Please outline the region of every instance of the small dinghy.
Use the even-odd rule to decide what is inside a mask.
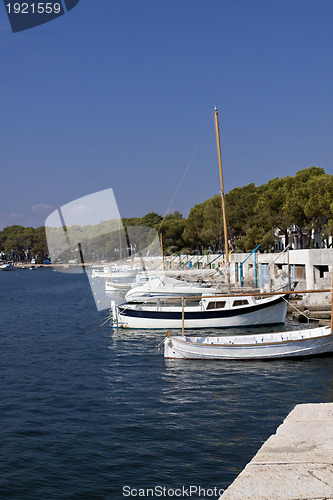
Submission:
[[[251,360],[285,358],[289,358],[320,355],[333,352],[333,335],[330,327],[318,327],[311,329],[306,329],[273,333],[249,335],[229,336],[178,336],[168,335],[164,341],[164,358],[195,359],[224,360]]]

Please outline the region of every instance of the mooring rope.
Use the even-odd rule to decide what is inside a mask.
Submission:
[[[81,328],[84,329],[89,328],[91,326],[96,325],[96,323],[100,323],[100,321],[102,321],[110,319],[110,316],[108,316],[101,319],[103,320],[100,320],[100,319],[84,326]]]
[[[289,305],[295,309],[298,313],[304,316],[307,320],[309,322],[310,320],[315,321],[319,321],[319,319],[317,318],[311,318],[311,317],[306,315],[305,313],[301,311],[295,306],[284,297],[282,297],[287,303]]]
[[[92,330],[95,331],[96,331],[103,326],[110,320],[111,320],[112,316],[111,314],[110,317],[109,315],[106,319],[105,317],[105,321],[96,328]]]
[[[157,349],[163,344],[167,337],[168,337],[173,333],[169,330],[168,330],[165,335],[162,341],[151,351],[143,358],[146,359]]]

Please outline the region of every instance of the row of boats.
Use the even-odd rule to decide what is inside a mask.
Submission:
[[[166,358],[199,359],[268,359],[307,356],[333,352],[333,341],[332,328],[318,328],[260,334],[256,333],[225,335],[226,329],[266,326],[268,331],[272,325],[285,323],[288,295],[294,291],[278,292],[274,294],[255,293],[247,294],[230,294],[229,239],[228,241],[219,130],[218,112],[215,107],[214,115],[219,167],[224,243],[226,282],[223,289],[204,283],[190,283],[167,276],[163,273],[139,273],[140,269],[134,267],[135,255],[142,268],[150,266],[143,261],[152,262],[150,258],[155,255],[155,250],[163,258],[162,238],[159,249],[159,237],[151,239],[151,235],[131,241],[132,237],[127,227],[126,239],[128,248],[131,248],[132,265],[103,265],[101,269],[91,269],[91,279],[105,279],[105,288],[107,292],[117,291],[125,294],[125,301],[119,303],[112,295],[110,320],[114,328],[124,328],[168,330],[164,342],[164,354]],[[121,225],[119,219],[119,256],[123,255],[121,244]],[[84,261],[80,243],[77,244],[82,264]],[[182,335],[170,333],[177,330]],[[210,335],[213,328],[214,334]]]
[[[309,328],[305,329],[257,334],[227,334],[230,328],[249,327],[257,327],[265,325],[270,329],[272,325],[285,323],[289,295],[292,291],[280,292],[270,295],[266,293],[238,294],[222,293],[221,289],[208,283],[191,283],[160,274],[137,273],[134,282],[130,283],[128,278],[120,280],[121,269],[113,270],[113,281],[106,280],[105,289],[122,290],[114,286],[120,285],[125,288],[125,301],[118,303],[111,297],[111,313],[110,317],[113,328],[147,329],[167,330],[164,343],[164,358],[195,359],[213,359],[230,360],[269,359],[311,356],[333,352],[333,337],[330,327]],[[192,335],[193,330],[203,331],[201,335]],[[211,329],[218,333],[211,335]],[[117,271],[118,279],[114,276]],[[186,333],[191,329],[191,334]]]
[[[19,267],[15,266],[13,262],[1,262],[0,265],[0,271],[16,271],[19,269],[25,269],[34,270],[39,268],[41,266],[38,266],[34,265],[29,267],[20,265],[22,266]]]
[[[196,285],[189,286],[182,283],[166,283],[161,280],[143,285],[141,291],[135,288],[127,293],[125,303],[117,305],[113,300],[111,306],[113,327],[142,328],[181,329],[181,335],[176,335],[168,331],[164,343],[164,358],[238,360],[268,359],[309,356],[333,352],[333,339],[332,328],[320,328],[274,333],[238,335],[223,335],[224,329],[234,327],[254,327],[285,322],[288,294],[279,294],[270,296],[263,294],[242,295],[221,294],[221,290],[211,288],[204,290]],[[230,288],[229,259],[229,246],[227,229],[218,117],[218,112],[215,107],[214,115],[219,166],[225,254],[228,293]],[[220,329],[220,335],[210,335],[204,331],[202,335],[185,335],[185,331],[211,329]]]
[[[11,262],[0,262],[0,271],[15,271],[16,269],[13,263]]]

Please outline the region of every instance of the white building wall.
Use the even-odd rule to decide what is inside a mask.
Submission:
[[[295,279],[299,282],[296,289],[305,289],[309,290],[313,289],[330,288],[333,268],[333,248],[315,249],[289,250],[279,253],[257,253],[255,269],[255,255],[248,253],[232,253],[230,256],[230,279],[232,284],[239,284],[240,278],[240,271],[236,272],[237,267],[243,262],[243,286],[254,286],[255,278],[255,270],[257,267],[257,277],[258,283],[260,276],[260,268],[264,266],[268,266],[269,274],[269,286],[272,288],[288,285],[288,261],[289,263],[289,275],[291,280],[293,274]],[[186,256],[186,259],[192,263],[191,269],[210,269],[219,267],[224,268],[224,256],[218,256],[214,254],[202,256]],[[182,257],[178,257],[172,264],[174,270],[177,266],[177,262]],[[189,263],[185,267],[189,269]]]

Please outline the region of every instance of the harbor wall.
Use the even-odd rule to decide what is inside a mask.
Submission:
[[[295,407],[276,431],[263,445],[245,468],[221,496],[219,500],[276,500],[333,499],[333,403],[320,403],[318,404],[300,404]]]
[[[272,290],[292,284],[296,284],[296,290],[306,290],[330,288],[333,265],[333,249],[303,249],[286,251],[279,253],[231,253],[229,267],[230,281],[234,286],[257,288],[265,290]],[[226,278],[227,268],[224,255],[207,254],[202,256],[198,255],[187,255],[169,256],[164,259],[165,271],[203,271],[203,274],[211,274],[212,278]]]

